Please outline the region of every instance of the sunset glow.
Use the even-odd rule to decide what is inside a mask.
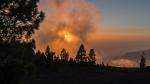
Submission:
[[[50,45],[51,49],[55,51],[55,52],[59,54],[62,48],[66,48],[72,57],[74,57],[76,53],[76,49],[78,48],[81,43],[87,44],[89,46],[86,46],[88,51],[88,48],[95,48],[99,58],[106,58],[110,61],[113,56],[120,56],[126,52],[130,51],[143,50],[149,49],[150,45],[149,44],[150,42],[149,37],[150,39],[149,32],[149,23],[148,23],[150,19],[148,17],[149,13],[148,10],[149,4],[141,1],[134,3],[134,1],[127,0],[118,2],[117,0],[112,1],[90,0],[45,0],[40,2],[39,8],[44,11],[45,11],[46,17],[45,19],[40,26],[40,31],[37,31],[34,36],[36,40],[37,48],[37,50],[41,50],[43,51],[47,45]],[[136,11],[139,10],[142,9],[142,12]],[[121,61],[116,61],[119,62],[119,65]],[[129,5],[129,7],[125,6]],[[144,7],[144,6],[148,6],[148,7]]]
[[[67,34],[64,35],[64,38],[67,42],[71,42],[72,40],[72,35],[67,33]]]
[[[45,50],[45,46],[48,45],[50,45],[51,49],[55,51],[58,55],[63,47],[64,48],[69,52],[71,57],[74,58],[76,53],[77,48],[78,48],[81,43],[86,45],[86,44],[90,43],[87,41],[89,37],[94,36],[97,29],[97,22],[99,19],[100,14],[95,5],[85,0],[46,0],[46,4],[48,4],[48,6],[46,7],[44,6],[39,8],[41,9],[46,8],[47,13],[46,14],[47,16],[43,22],[40,26],[40,31],[37,31],[35,35],[35,37],[37,41],[37,50]],[[90,45],[85,47],[87,48],[87,49],[91,47]],[[97,52],[96,49],[95,51]],[[40,6],[42,6],[41,4]]]
[[[65,39],[63,40],[69,43],[74,42],[78,41],[77,40],[77,36],[76,38],[75,35],[74,35],[69,32],[64,30],[65,31],[63,31],[58,32],[58,34],[60,37],[61,38]]]

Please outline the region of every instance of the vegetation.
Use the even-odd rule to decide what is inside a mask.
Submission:
[[[143,57],[144,53],[143,52],[141,57],[140,64],[140,68],[145,68],[146,66],[146,61],[144,55]]]
[[[75,58],[75,59],[70,58],[70,61],[69,58],[69,52],[68,52],[63,48],[59,56],[58,54],[57,57],[55,53],[56,52],[50,51],[50,47],[48,46],[46,47],[45,52],[46,53],[40,52],[42,51],[37,51],[34,57],[35,57],[35,63],[38,64],[46,64],[59,63],[63,63],[61,64],[69,62],[68,65],[71,61],[71,63],[75,62],[73,63],[79,64],[83,64],[88,65],[86,64],[95,65],[96,60],[95,57],[96,56],[95,53],[94,49],[91,49],[89,53],[89,56],[86,55],[86,51],[83,44],[82,43],[79,49],[76,57]]]
[[[36,28],[37,30],[40,23],[44,18],[44,13],[40,11],[38,11],[37,2],[38,4],[39,0],[0,0],[0,83],[3,84],[16,84],[20,83],[24,79],[31,75],[33,68],[34,68],[33,63],[35,44],[35,42],[32,38],[31,40],[31,36]]]
[[[87,62],[87,60],[88,60],[86,55],[86,51],[83,44],[82,43],[77,53],[76,57],[76,61],[79,62],[84,62],[82,63]]]

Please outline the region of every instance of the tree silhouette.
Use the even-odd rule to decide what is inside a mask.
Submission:
[[[34,56],[35,42],[32,38],[31,40],[31,35],[33,34],[35,29],[38,29],[40,23],[44,18],[44,13],[40,11],[38,11],[37,2],[38,4],[39,0],[0,0],[0,53],[1,51],[0,55],[0,83],[3,84],[16,84],[20,83],[20,81],[27,77],[27,75],[31,74],[31,70],[33,70],[33,64],[32,57]],[[1,80],[2,77],[3,80]]]
[[[44,53],[39,50],[38,50],[35,55],[35,63],[37,64],[41,64],[39,65],[44,64],[45,64],[47,60],[46,61],[46,57]]]
[[[33,68],[33,59],[32,61],[34,54],[34,47],[33,49],[34,43],[32,42],[24,42],[22,43],[18,42],[16,42],[14,43],[9,44],[7,43],[0,44],[0,64],[3,66],[0,66],[0,80],[1,84],[12,84],[21,82],[21,80],[24,80],[22,79],[28,76],[31,75],[34,69]],[[1,80],[2,79],[4,80]]]
[[[82,43],[77,53],[76,57],[76,61],[79,62],[87,62],[87,59],[86,52],[85,48],[83,44]]]
[[[61,60],[60,59],[58,55],[57,57],[55,54],[54,58],[54,62],[57,63]]]
[[[69,64],[74,64],[75,62],[76,61],[72,58],[69,59]]]
[[[48,46],[47,46],[45,51],[45,55],[47,59],[48,64],[49,63],[52,63],[54,59],[55,53],[56,52],[50,51],[50,47]]]
[[[48,45],[45,50],[45,56],[48,56],[50,52],[50,47]]]
[[[90,49],[89,56],[89,62],[93,64],[95,64],[96,59],[95,58],[95,53],[94,49]]]
[[[44,18],[44,13],[40,11],[38,11],[37,2],[38,4],[39,0],[0,0],[0,40],[1,40],[0,42],[11,42],[12,39],[16,40],[20,40],[24,35],[26,38],[26,39],[30,37],[33,32],[34,34],[34,30],[37,29],[38,29],[39,24]]]
[[[60,55],[62,61],[68,61],[69,55],[69,53],[63,48]]]
[[[144,52],[143,52],[141,57],[140,64],[140,68],[144,68],[146,65],[146,60],[144,56]]]

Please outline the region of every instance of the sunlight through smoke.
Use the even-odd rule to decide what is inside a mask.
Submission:
[[[38,32],[37,30],[34,36],[36,40],[37,44],[37,49],[44,50],[47,45],[50,45],[51,48],[59,54],[61,49],[64,48],[70,52],[71,57],[74,57],[76,53],[76,51],[80,44],[83,43],[88,47],[91,47],[86,45],[88,43],[87,38],[95,34],[97,27],[97,22],[99,19],[99,12],[93,4],[85,0],[46,0],[48,7],[47,7],[40,5],[40,10],[45,9],[46,13],[46,17],[43,23],[41,24],[40,29]]]

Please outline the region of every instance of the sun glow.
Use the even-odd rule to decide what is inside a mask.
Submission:
[[[64,36],[64,40],[68,42],[71,42],[73,39],[72,35],[68,33],[67,32]]]
[[[97,22],[99,18],[99,12],[94,4],[90,3],[89,1],[83,0],[46,0],[46,3],[44,2],[46,4],[48,4],[48,6],[42,5],[42,9],[46,11],[46,15],[45,20],[41,23],[40,27],[40,31],[37,31],[35,35],[33,36],[37,39],[35,39],[37,42],[37,50],[39,50],[44,51],[47,44],[48,45],[52,48],[50,49],[54,51],[58,54],[60,53],[62,48],[64,48],[69,52],[71,57],[74,57],[74,54],[76,54],[76,49],[78,49],[78,45],[79,45],[82,43],[87,44],[91,42],[90,38],[92,34],[93,38],[95,36],[94,34],[97,28]],[[89,38],[89,42],[88,40]]]
[[[77,36],[73,34],[66,30],[61,30],[63,31],[58,32],[59,37],[62,39],[63,39],[63,41],[70,43],[75,42],[79,41],[78,40]]]

